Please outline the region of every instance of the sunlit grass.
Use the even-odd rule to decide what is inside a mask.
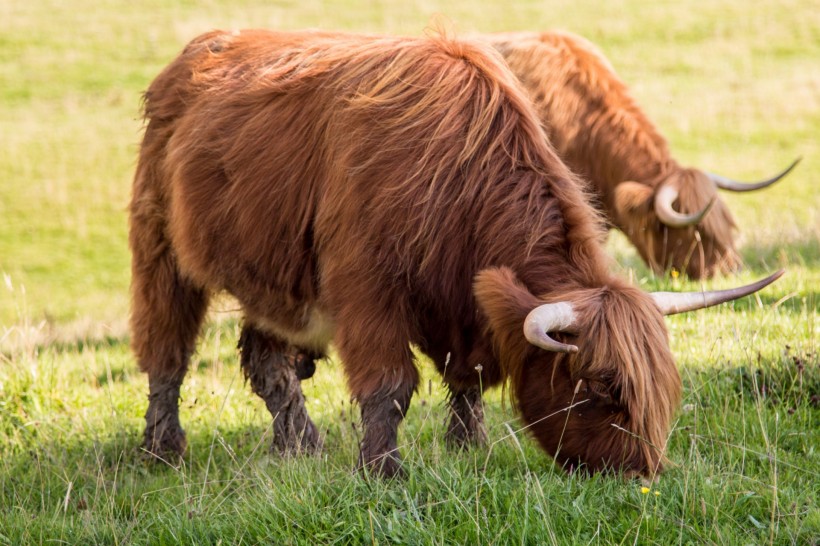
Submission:
[[[59,537],[72,542],[150,541],[167,542],[290,540],[294,542],[335,541],[486,542],[528,540],[557,543],[619,540],[737,542],[766,542],[771,532],[782,542],[804,543],[817,533],[817,453],[818,438],[816,401],[820,372],[805,350],[784,349],[779,353],[758,355],[744,342],[737,360],[719,343],[702,350],[712,364],[687,363],[682,369],[687,394],[670,439],[670,457],[675,465],[652,488],[658,495],[641,495],[641,483],[606,477],[567,476],[533,445],[497,391],[487,394],[490,446],[466,452],[450,452],[442,442],[446,414],[442,387],[429,364],[422,361],[423,377],[399,439],[409,477],[397,483],[363,479],[352,472],[360,436],[356,409],[350,405],[336,360],[322,363],[315,378],[304,383],[309,410],[325,436],[325,448],[320,456],[284,460],[269,453],[270,417],[242,380],[233,348],[238,323],[224,320],[208,328],[182,393],[181,410],[191,444],[183,463],[178,469],[144,461],[138,448],[144,408],[144,378],[135,372],[127,346],[116,339],[97,344],[39,348],[35,356],[13,355],[0,373],[3,446],[0,483],[8,515],[0,525],[0,539],[15,544]],[[753,325],[766,320],[764,311],[749,316]]]

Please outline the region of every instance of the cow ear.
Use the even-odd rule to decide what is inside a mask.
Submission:
[[[541,303],[520,281],[511,269],[504,267],[484,269],[476,275],[474,285],[474,293],[479,306],[488,320],[491,329],[497,342],[504,344],[505,341],[518,342],[523,338],[523,324],[527,314]]]
[[[631,181],[626,181],[617,185],[615,192],[615,197],[614,204],[616,212],[619,217],[626,217],[645,214],[651,212],[653,206],[654,192],[653,188],[637,182]]]

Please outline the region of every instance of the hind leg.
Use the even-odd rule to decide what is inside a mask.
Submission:
[[[484,414],[482,405],[480,388],[476,386],[461,389],[449,386],[450,394],[450,422],[445,437],[448,445],[459,448],[471,445],[482,445],[486,443],[487,435],[484,423]]]
[[[166,255],[150,264],[135,262],[133,270],[133,281],[132,344],[138,359],[140,369],[147,373],[149,382],[149,405],[146,414],[146,428],[144,434],[144,447],[150,453],[160,457],[184,453],[187,443],[179,421],[178,405],[181,386],[207,306],[208,299],[206,293],[180,278],[170,257]]]
[[[240,335],[239,346],[241,353],[241,365],[246,379],[250,381],[253,392],[262,398],[273,418],[274,434],[272,448],[283,453],[297,453],[314,451],[320,447],[319,433],[306,410],[300,380],[312,376],[315,368],[313,359],[316,355],[305,353],[292,354],[286,342],[263,332],[251,326],[245,325]]]
[[[178,407],[181,386],[208,303],[207,293],[180,275],[172,252],[164,234],[164,225],[154,203],[149,199],[139,199],[135,196],[132,206],[130,240],[132,252],[132,313],[131,318],[132,344],[140,369],[148,375],[149,389],[149,403],[145,418],[144,447],[151,454],[162,457],[172,454],[182,454],[186,448],[185,435],[180,425]]]

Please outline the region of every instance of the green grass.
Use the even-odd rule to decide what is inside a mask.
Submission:
[[[462,2],[174,1],[0,1],[0,274],[0,544],[46,543],[419,543],[820,544],[820,319],[820,71],[820,13],[811,0],[681,2],[517,2],[511,7]],[[442,441],[446,415],[443,390],[428,361],[419,362],[424,378],[400,434],[409,479],[398,482],[370,481],[352,473],[360,430],[336,359],[320,364],[316,377],[304,384],[309,411],[327,438],[320,456],[285,460],[269,453],[270,415],[243,383],[234,348],[239,328],[234,313],[213,313],[183,389],[182,415],[190,449],[181,468],[145,463],[138,450],[148,391],[127,344],[129,262],[126,208],[141,129],[138,99],[152,77],[195,35],[208,29],[237,27],[320,28],[419,34],[435,12],[444,14],[459,33],[500,30],[566,28],[597,41],[666,136],[680,161],[742,179],[763,177],[801,154],[805,160],[787,180],[763,193],[725,196],[739,221],[747,270],[740,277],[707,283],[722,288],[781,267],[789,274],[756,298],[667,320],[685,387],[685,398],[669,440],[674,465],[646,495],[638,484],[615,478],[566,476],[532,443],[498,391],[487,394],[490,447],[459,453],[448,452]],[[648,289],[693,289],[697,284],[650,275],[621,235],[613,234],[609,246],[628,277]]]

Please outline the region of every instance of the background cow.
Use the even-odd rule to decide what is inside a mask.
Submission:
[[[150,386],[145,445],[152,453],[183,452],[186,441],[177,416],[179,391],[211,292],[225,289],[238,299],[246,315],[241,366],[277,421],[277,445],[287,449],[312,449],[320,439],[305,410],[297,375],[302,367],[284,355],[292,346],[310,357],[323,354],[331,340],[337,346],[351,391],[361,407],[364,429],[359,462],[389,476],[398,472],[397,430],[419,380],[410,345],[415,344],[435,362],[452,394],[449,440],[459,444],[481,439],[479,388],[510,380],[517,404],[539,443],[563,464],[652,474],[660,468],[671,418],[680,398],[681,383],[668,344],[662,313],[681,311],[735,297],[750,290],[698,297],[694,304],[661,295],[658,300],[611,275],[601,245],[600,221],[576,181],[548,144],[531,105],[500,57],[485,45],[442,38],[391,38],[313,33],[215,32],[196,38],[152,83],[144,98],[147,125],[133,187],[130,230],[133,282],[132,343]]]
[[[589,181],[600,207],[610,223],[625,233],[648,265],[658,273],[674,268],[695,279],[735,271],[741,262],[734,243],[735,220],[716,190],[749,191],[769,186],[787,174],[797,162],[775,177],[758,183],[746,184],[679,165],[671,156],[665,139],[641,110],[606,58],[587,40],[566,32],[531,33],[519,32],[487,36],[528,91],[550,140],[569,167]]]

